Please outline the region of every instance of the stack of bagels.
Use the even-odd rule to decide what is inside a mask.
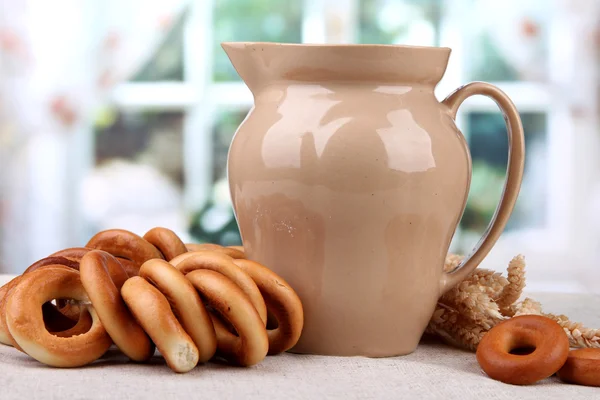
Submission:
[[[41,362],[56,367],[77,367],[91,363],[103,356],[114,343],[131,361],[142,362],[149,360],[157,348],[172,370],[183,373],[192,370],[196,365],[217,357],[239,366],[250,366],[263,360],[266,356],[283,352],[294,346],[300,337],[303,325],[303,309],[297,294],[283,279],[261,264],[247,259],[242,247],[226,247],[210,244],[184,244],[174,232],[161,227],[150,230],[142,237],[125,230],[109,230],[98,233],[82,248],[71,248],[57,252],[33,264],[22,274],[0,288],[0,342],[15,347]]]

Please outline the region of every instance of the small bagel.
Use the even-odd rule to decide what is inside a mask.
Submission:
[[[600,387],[600,348],[584,348],[570,351],[569,355],[566,362],[558,372],[557,375],[562,381],[580,385]]]
[[[120,290],[128,277],[121,265],[112,255],[103,251],[95,250],[89,252],[82,258],[80,266],[80,274],[81,282],[87,293],[99,317],[109,335],[116,345],[126,356],[135,361],[146,361],[153,355],[154,351],[153,345],[148,337],[129,311],[120,295]]]
[[[534,315],[525,315],[512,318],[500,323],[485,334],[478,346],[476,356],[481,367],[491,378],[506,383],[518,385],[528,385],[549,377],[555,373],[564,365],[569,353],[569,341],[562,327],[554,321],[545,317]],[[519,349],[534,349],[531,353],[524,355],[512,354]]]
[[[212,321],[196,290],[189,280],[178,270],[166,261],[155,259],[145,262],[140,269],[140,275],[164,294],[178,320],[197,346],[199,353],[199,362],[205,362],[211,359],[216,352],[217,340]]]
[[[170,304],[161,292],[142,277],[132,277],[126,281],[121,290],[121,294],[132,314],[150,337],[172,370],[181,373],[188,372],[197,365],[199,358],[198,349],[193,341],[183,328],[172,312]]]
[[[86,310],[78,305],[64,302],[65,306],[61,308],[52,304],[50,301],[42,305],[42,312],[44,324],[48,331],[52,334],[57,336],[66,337],[81,334],[88,331],[91,326],[91,318]],[[0,289],[0,343],[15,347],[18,351],[23,351],[10,333],[6,321],[6,302],[13,290],[21,280],[22,276],[18,276],[2,287]],[[60,264],[52,265],[47,265],[39,266],[35,270],[43,270],[47,268],[63,268],[68,270],[73,268]],[[55,257],[48,257],[51,259]]]
[[[244,251],[239,249],[232,246],[228,247],[224,247],[216,244],[207,243],[199,244],[189,244],[189,243],[185,245],[190,252],[207,251],[211,251],[225,254],[235,259],[241,259],[246,258]]]
[[[188,251],[185,244],[181,240],[173,231],[166,228],[156,227],[146,233],[143,238],[157,248],[162,254],[165,260],[169,261],[179,255]]]
[[[259,316],[266,326],[267,316],[267,312],[265,302],[257,285],[248,274],[235,265],[232,258],[224,254],[211,251],[186,252],[170,262],[178,261],[174,266],[185,275],[195,270],[202,269],[212,270],[222,274],[228,278],[241,289],[250,300],[258,312]],[[221,329],[217,326],[216,329]]]
[[[59,367],[77,367],[90,363],[103,355],[110,346],[112,342],[93,308],[89,307],[88,310],[92,318],[92,325],[89,331],[80,335],[64,338],[53,335],[45,328],[42,312],[42,305],[56,298],[73,299],[84,302],[90,301],[81,283],[79,272],[70,269],[47,266],[22,276],[20,280],[7,300],[6,309],[6,322],[11,335],[21,348],[28,354],[39,361],[48,365]]]
[[[221,330],[216,328],[218,353],[228,360],[243,366],[255,365],[266,357],[269,344],[265,325],[255,308],[241,289],[233,282],[218,272],[207,269],[199,269],[188,273],[186,277],[200,293],[205,301],[233,326],[238,335],[228,332],[219,319],[213,316],[213,322],[215,326],[221,326]]]
[[[157,258],[162,259],[162,255],[157,248],[141,237],[127,230],[115,229],[111,229],[100,232],[91,238],[86,247],[105,251],[117,257],[121,257],[133,261],[137,266],[137,270],[146,260]]]
[[[264,266],[256,262],[245,259],[238,259],[233,261],[237,265],[251,277],[257,285],[265,301],[268,310],[277,321],[277,328],[267,331],[269,339],[269,355],[277,354],[288,350],[294,346],[298,341],[302,332],[304,319],[302,303],[294,290],[280,277]]]

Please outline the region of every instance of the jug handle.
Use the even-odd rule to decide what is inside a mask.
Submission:
[[[494,245],[502,232],[510,216],[516,202],[520,189],[524,168],[524,157],[525,149],[523,128],[519,114],[514,104],[506,94],[494,85],[482,82],[474,82],[458,88],[441,103],[447,106],[451,117],[455,119],[459,106],[469,97],[475,95],[483,95],[494,100],[502,112],[507,126],[509,150],[506,178],[501,198],[489,225],[473,251],[467,256],[455,270],[442,274],[440,285],[440,294],[444,293],[459,283],[478,266]]]

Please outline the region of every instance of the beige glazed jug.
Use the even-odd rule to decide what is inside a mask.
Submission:
[[[459,282],[481,262],[498,238],[511,213],[520,189],[524,162],[524,138],[519,114],[508,97],[494,85],[478,82],[463,86],[439,103],[433,90],[444,74],[451,51],[447,48],[371,45],[309,45],[266,43],[223,43],[223,47],[237,71],[253,93],[255,105],[236,132],[228,157],[228,175],[234,208],[247,254],[280,274],[298,293],[305,308],[304,330],[294,352],[333,355],[391,356],[412,353],[425,329],[440,295]],[[442,273],[444,260],[467,199],[471,174],[469,147],[454,121],[458,107],[467,97],[478,94],[487,96],[496,101],[507,121],[510,152],[504,193],[490,226],[472,254],[453,273]]]

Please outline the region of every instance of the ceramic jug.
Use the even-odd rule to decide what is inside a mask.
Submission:
[[[333,355],[395,356],[414,351],[441,295],[463,279],[481,262],[499,237],[511,213],[520,189],[524,163],[524,138],[519,114],[510,99],[494,85],[478,82],[461,87],[440,103],[433,91],[445,72],[451,49],[392,45],[310,45],[249,42],[222,44],[235,68],[254,95],[254,106],[236,131],[228,156],[228,176],[234,209],[247,255],[277,272],[296,290],[303,303],[305,315],[304,331],[292,352]],[[443,266],[451,241],[465,207],[470,184],[471,162],[468,145],[453,121],[460,105],[467,97],[479,94],[493,98],[505,116],[509,138],[509,154],[505,190],[491,223],[475,250],[451,273],[443,273]]]

